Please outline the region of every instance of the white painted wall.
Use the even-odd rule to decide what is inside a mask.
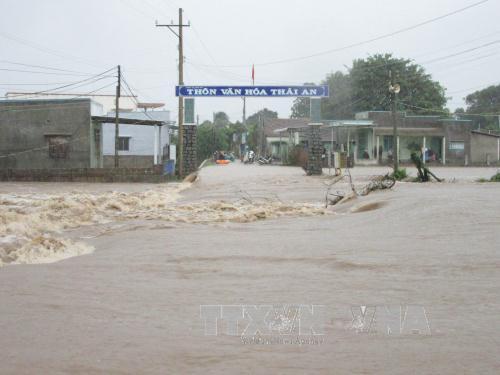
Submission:
[[[130,137],[129,146],[129,151],[120,151],[118,155],[133,155],[154,156],[157,147],[158,131],[158,126],[129,125],[123,124],[119,127],[120,133],[120,137]],[[147,111],[148,116],[143,112],[124,112],[120,113],[120,117],[125,118],[131,118],[143,120],[151,119],[168,122],[170,119],[170,111]],[[114,155],[115,139],[115,124],[103,123],[103,155]],[[169,135],[168,126],[163,126],[161,132],[161,148],[169,144]],[[109,112],[106,116],[115,117],[114,112]]]

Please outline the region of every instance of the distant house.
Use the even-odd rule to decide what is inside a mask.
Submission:
[[[64,169],[87,168],[102,168],[104,164],[103,143],[103,123],[114,121],[114,117],[101,116],[103,107],[89,99],[59,99],[41,100],[8,100],[0,101],[0,169]],[[138,128],[151,128],[164,126],[166,122],[159,120],[141,120],[130,118],[119,118],[121,126],[134,126]]]
[[[8,100],[0,101],[0,169],[41,169],[64,168],[87,168],[99,166],[101,156],[100,135],[100,125],[92,123],[92,114],[102,112],[102,107],[89,99],[53,99],[49,100]]]
[[[170,131],[173,127],[170,118],[170,111],[166,110],[155,110],[153,111],[121,111],[118,116],[123,119],[148,120],[153,120],[160,121],[164,124],[160,126],[140,126],[120,124],[119,129],[119,151],[120,165],[124,167],[143,168],[147,168],[160,163],[164,154],[168,153],[168,147],[170,143]],[[110,167],[114,165],[115,143],[115,123],[103,123],[103,141],[104,167]],[[107,117],[115,118],[115,112],[108,112]]]
[[[290,147],[300,143],[300,136],[307,127],[311,120],[307,118],[291,119],[284,119],[276,118],[274,119],[265,119],[263,122],[263,133],[265,141],[263,146],[265,150],[263,154],[270,155],[279,159],[285,158]]]
[[[498,136],[474,131],[472,121],[453,118],[443,118],[439,116],[415,116],[400,112],[396,116],[398,127],[399,160],[403,162],[409,162],[412,152],[423,152],[426,162],[457,165],[497,163],[500,159]],[[330,142],[325,137],[324,143],[337,151],[346,151],[357,164],[366,164],[389,163],[394,156],[395,144],[393,137],[393,127],[390,112],[382,111],[370,111],[357,113],[354,120],[338,120],[326,122],[326,127],[330,133]]]

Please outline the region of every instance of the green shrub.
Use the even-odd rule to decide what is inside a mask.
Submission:
[[[493,176],[491,177],[490,181],[493,182],[500,182],[500,172],[497,173]]]
[[[406,179],[408,177],[407,173],[406,168],[402,168],[404,169],[399,169],[391,174],[392,175],[390,176],[399,181]]]

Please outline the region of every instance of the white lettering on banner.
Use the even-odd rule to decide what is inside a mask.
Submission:
[[[306,86],[302,87],[294,86],[177,86],[176,93],[177,96],[222,97],[239,97],[243,96],[256,97],[328,97],[328,87],[320,86]]]
[[[248,96],[267,96],[267,93],[265,89],[259,90],[258,88],[254,88],[252,89],[245,89],[245,95]]]
[[[213,88],[210,89],[206,88],[198,88],[194,89],[194,95],[202,95],[206,96],[211,95],[215,95],[217,94],[217,90]],[[190,95],[192,95],[192,93],[189,88],[188,90],[187,88],[189,96]]]
[[[306,88],[302,91],[301,95],[304,96],[318,96],[317,89],[312,88],[308,89]]]
[[[224,96],[241,96],[242,92],[242,90],[237,88],[222,88],[221,90]]]

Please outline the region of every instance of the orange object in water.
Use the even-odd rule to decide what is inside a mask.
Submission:
[[[219,164],[225,165],[230,163],[230,161],[228,160],[217,160],[216,163]]]

